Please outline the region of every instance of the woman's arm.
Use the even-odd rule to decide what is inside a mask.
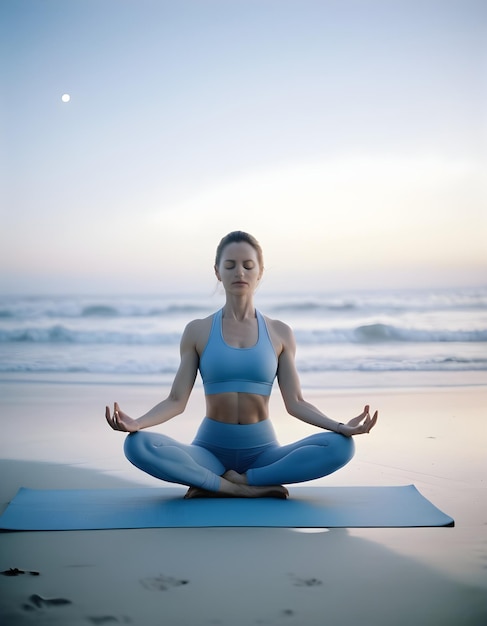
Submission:
[[[127,432],[135,432],[142,429],[161,424],[182,413],[185,408],[194,385],[197,373],[199,358],[196,348],[196,338],[195,323],[191,322],[186,328],[181,339],[180,349],[181,361],[168,397],[137,419],[132,419],[120,409],[117,403],[114,404],[114,410],[112,416],[107,405],[105,416],[108,423],[112,429]]]
[[[331,419],[303,398],[300,382],[295,363],[296,346],[294,336],[290,328],[280,322],[278,331],[282,342],[282,349],[279,357],[278,372],[278,381],[284,403],[289,414],[309,424],[347,436],[365,433],[369,432],[377,422],[378,412],[371,418],[369,412],[369,408],[367,404],[362,413],[345,424]]]

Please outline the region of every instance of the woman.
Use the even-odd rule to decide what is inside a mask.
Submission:
[[[370,432],[377,420],[377,410],[372,418],[366,405],[362,413],[345,424],[334,421],[303,399],[295,362],[295,341],[291,329],[282,322],[264,317],[254,306],[253,297],[264,270],[262,249],[256,239],[243,231],[235,231],[223,238],[217,249],[214,270],[225,291],[227,301],[221,310],[206,318],[192,321],[185,327],[180,346],[181,362],[168,397],[139,418],[131,419],[115,402],[113,413],[106,406],[106,420],[112,429],[129,433],[124,446],[125,455],[136,467],[162,480],[187,485],[189,489],[185,497],[269,497],[286,498],[289,494],[283,485],[316,479],[334,472],[350,461],[355,450],[352,436]],[[199,370],[202,377],[206,401],[206,415],[191,445],[184,445],[165,435],[142,430],[165,422],[184,411]],[[298,419],[330,432],[317,433],[295,443],[283,446],[277,443],[269,417],[269,396],[276,376],[287,411]]]

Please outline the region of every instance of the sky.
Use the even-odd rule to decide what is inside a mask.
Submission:
[[[487,2],[481,0],[67,0],[3,0],[0,4],[0,140],[0,293],[149,293],[169,291],[204,292],[214,288],[213,260],[217,243],[227,232],[238,229],[250,231],[263,245],[266,269],[264,283],[271,290],[318,290],[486,285],[487,277]]]

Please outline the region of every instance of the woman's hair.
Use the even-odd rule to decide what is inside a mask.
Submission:
[[[251,235],[243,231],[233,231],[222,238],[217,248],[215,260],[215,267],[218,267],[220,263],[224,248],[231,243],[237,243],[244,242],[250,244],[256,251],[261,271],[263,270],[264,264],[262,248],[256,239]]]

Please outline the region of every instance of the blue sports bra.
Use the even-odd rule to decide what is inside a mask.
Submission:
[[[207,344],[200,358],[199,368],[203,381],[205,394],[210,395],[228,392],[241,392],[269,396],[277,373],[277,357],[269,335],[266,323],[261,313],[256,310],[256,315],[258,323],[258,339],[256,344],[249,348],[238,348],[227,345],[223,337],[222,324],[223,308],[213,315],[211,330]]]

